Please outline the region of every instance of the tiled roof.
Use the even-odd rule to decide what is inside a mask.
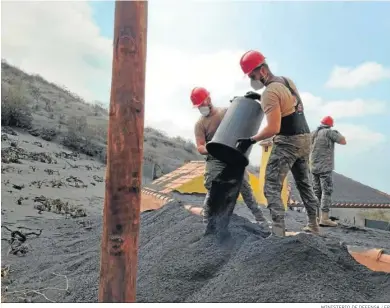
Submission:
[[[332,207],[337,207],[346,208],[350,207],[367,208],[390,208],[390,195],[382,192],[353,180],[338,173],[334,172],[333,182],[334,180],[334,189],[332,197]],[[150,183],[146,184],[145,188],[166,196],[171,196],[175,189],[187,182],[199,176],[204,174],[205,161],[192,161],[186,164],[172,172],[161,177]],[[288,204],[294,207],[301,207],[303,204],[291,173],[289,173],[288,178],[290,194]]]
[[[172,172],[161,177],[157,179],[151,183],[146,186],[162,194],[170,194],[174,190],[183,184],[195,178],[200,175],[204,174],[205,165],[205,161],[192,161],[186,164]]]
[[[390,195],[358,182],[335,172],[333,172],[333,181],[334,187],[332,197],[332,207],[349,208],[353,207],[356,208],[390,208]],[[291,173],[288,173],[288,180],[291,190],[289,201],[289,205],[298,207],[303,206],[303,204],[298,191],[295,185],[295,182]]]
[[[141,192],[141,206],[140,208],[141,212],[147,211],[150,210],[154,210],[160,208],[166,204],[172,201],[173,201],[173,199],[169,197],[163,195],[150,189],[144,188],[143,188]]]

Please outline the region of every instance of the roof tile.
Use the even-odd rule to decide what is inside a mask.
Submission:
[[[353,180],[335,172],[333,174],[334,190],[332,197],[332,206],[335,207],[386,208],[390,208],[390,195]],[[150,189],[165,194],[169,194],[176,188],[182,184],[204,173],[205,165],[205,161],[192,161],[170,173],[163,176],[149,184],[148,185]],[[289,196],[289,206],[303,206],[303,204],[291,173],[289,173],[288,178],[290,195]]]

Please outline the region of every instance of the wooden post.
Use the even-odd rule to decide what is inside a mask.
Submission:
[[[148,3],[144,1],[115,1],[115,23],[112,70],[112,78],[109,117],[105,197],[103,219],[103,230],[101,252],[99,302],[135,302],[136,296],[136,281],[138,246],[138,241],[142,175],[144,120],[145,76],[147,37],[147,9]]]

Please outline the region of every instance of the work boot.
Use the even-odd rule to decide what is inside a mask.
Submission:
[[[280,237],[284,237],[285,235],[285,226],[284,221],[282,222],[273,222],[272,225],[272,235],[275,236]]]
[[[329,213],[327,212],[322,212],[321,218],[320,221],[320,226],[331,227],[336,227],[338,224],[335,222],[329,219]]]
[[[309,216],[308,223],[303,229],[303,231],[309,232],[314,234],[319,235],[319,226],[317,216],[312,216],[314,217],[310,217]]]
[[[261,210],[257,211],[259,212],[254,213],[255,219],[257,224],[261,226],[261,227],[267,229],[265,230],[269,230],[270,226],[270,221],[267,220]]]
[[[256,224],[257,224],[262,228],[265,230],[269,231],[269,230],[271,227],[271,222],[264,218],[262,220],[256,219]]]

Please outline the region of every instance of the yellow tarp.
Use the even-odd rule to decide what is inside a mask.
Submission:
[[[189,194],[194,193],[200,193],[204,194],[207,192],[204,186],[204,176],[202,175],[203,176],[198,176],[187,182],[175,189],[176,190],[181,193],[185,193]],[[256,176],[250,173],[249,178],[250,184],[253,190],[255,198],[256,198],[257,202],[261,203],[261,196],[259,180]],[[242,196],[240,195],[238,200],[242,200]]]
[[[259,204],[267,205],[267,201],[264,195],[263,186],[264,188],[264,184],[265,168],[271,151],[272,145],[267,147],[263,147],[259,177],[259,178],[253,174],[249,173],[249,181],[254,193],[255,198]],[[201,175],[189,180],[175,189],[177,191],[181,193],[185,193],[189,194],[194,193],[198,193],[205,194],[206,190],[204,186],[204,177],[205,176]],[[287,178],[284,182],[282,192],[282,199],[285,209],[287,209]],[[242,200],[242,196],[240,195],[238,200]]]
[[[259,176],[260,180],[260,197],[258,202],[267,205],[267,203],[266,199],[264,195],[264,189],[263,191],[264,183],[266,166],[272,149],[272,145],[268,145],[270,146],[263,146],[262,153],[260,168]],[[288,189],[287,176],[283,183],[282,191],[281,196],[282,194],[282,200],[286,211],[287,209],[288,193]]]

